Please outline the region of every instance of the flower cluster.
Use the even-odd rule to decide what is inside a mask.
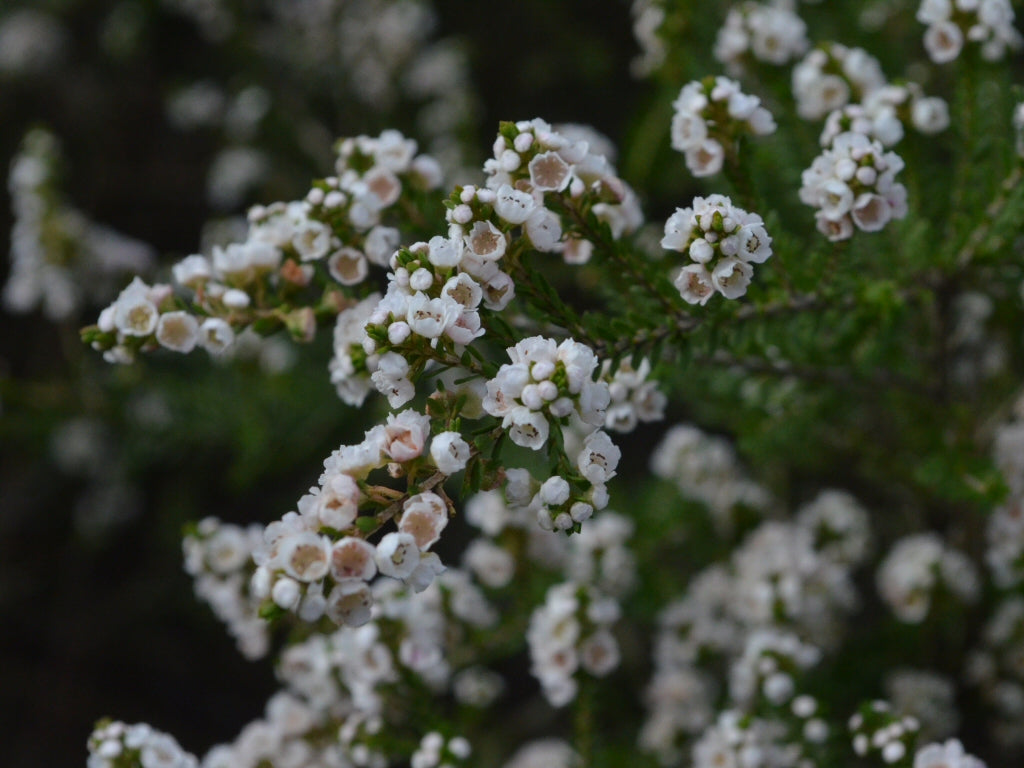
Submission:
[[[826,491],[796,513],[796,523],[764,522],[734,552],[730,562],[710,565],[690,582],[686,596],[668,605],[659,616],[660,628],[655,640],[655,670],[646,693],[649,715],[639,739],[643,749],[656,753],[665,763],[676,762],[682,742],[704,733],[694,745],[694,760],[698,751],[725,748],[712,725],[715,684],[701,663],[709,658],[722,659],[730,670],[728,702],[734,715],[772,711],[772,718],[760,719],[745,739],[758,733],[776,748],[804,754],[827,737],[827,727],[800,691],[803,674],[817,664],[823,653],[836,649],[842,636],[839,618],[857,605],[851,575],[865,553],[865,514],[849,496],[837,491]]]
[[[725,439],[708,435],[694,425],[678,424],[668,430],[651,455],[651,470],[655,476],[673,482],[682,494],[706,505],[719,531],[726,533],[731,532],[737,507],[742,506],[761,512],[769,506],[770,498],[766,489],[749,479],[741,469],[732,447]]]
[[[911,716],[902,716],[894,712],[888,702],[877,700],[864,705],[849,719],[848,728],[852,735],[853,752],[862,757],[872,756],[881,758],[883,764],[892,764],[900,762],[908,755],[916,739],[920,726],[917,720]]]
[[[947,739],[958,724],[956,670],[943,658],[934,672],[902,669],[898,644],[869,678],[839,655],[869,632],[900,629],[879,607],[936,638],[984,588],[960,530],[906,530],[907,514],[873,532],[868,511],[847,492],[826,489],[787,509],[836,467],[882,509],[921,501],[931,523],[991,506],[986,555],[997,590],[1017,590],[1024,576],[1024,420],[996,427],[992,466],[977,468],[975,408],[949,408],[951,425],[908,423],[961,395],[956,370],[958,341],[984,335],[983,321],[959,322],[961,285],[980,294],[1023,210],[1008,152],[984,151],[988,116],[968,114],[953,195],[978,217],[945,217],[946,258],[927,264],[918,252],[894,270],[889,253],[855,247],[838,303],[814,284],[841,252],[807,227],[787,227],[794,157],[819,155],[802,175],[799,200],[814,208],[817,230],[833,242],[880,230],[908,213],[901,157],[891,151],[909,125],[929,135],[951,123],[946,101],[886,80],[878,61],[864,50],[829,42],[812,50],[795,0],[743,0],[727,10],[713,50],[730,75],[764,75],[760,98],[722,75],[687,83],[672,104],[671,144],[698,178],[724,171],[746,211],[721,194],[705,193],[666,218],[658,249],[643,224],[638,198],[613,167],[614,148],[593,130],[535,119],[503,124],[478,177],[440,193],[442,163],[397,131],[340,140],[332,169],[299,199],[252,208],[238,241],[213,244],[173,265],[174,286],[135,278],[84,336],[111,361],[151,349],[227,351],[243,333],[312,339],[319,327],[334,327],[329,379],[343,403],[361,408],[375,390],[390,407],[327,458],[315,485],[275,522],[246,528],[208,518],[187,530],[185,570],[248,658],[264,655],[279,638],[278,691],[259,718],[203,759],[203,767],[451,768],[478,759],[499,765],[482,729],[513,665],[526,659],[548,705],[566,708],[584,691],[574,723],[580,756],[562,742],[525,746],[506,768],[590,765],[596,748],[620,755],[622,732],[594,733],[615,704],[589,687],[646,653],[652,663],[639,746],[664,763],[706,768],[799,768],[867,761],[905,768],[981,768],[956,740],[915,749],[918,738]],[[958,647],[975,647],[965,675],[991,713],[996,741],[1024,743],[1024,600],[1001,595],[979,641],[967,627]],[[308,14],[331,29],[302,39],[349,41],[343,56],[418,39],[429,18],[422,0],[354,0],[343,15],[318,2]],[[682,409],[731,438],[713,437],[687,424],[668,429],[648,466],[664,482],[641,486],[626,515],[608,511],[611,480],[635,467],[609,434],[636,431],[623,446],[644,443],[641,425],[663,419],[669,401],[650,376],[669,367]],[[196,766],[172,739],[139,727],[103,723],[90,741],[90,768]],[[989,49],[1020,38],[985,23],[1006,17],[1005,2],[936,0],[921,7]],[[803,57],[791,71],[795,112],[825,127],[803,125],[778,143],[778,175],[755,181],[740,152],[747,137],[770,135],[790,102],[779,67]],[[692,19],[667,0],[635,0],[634,13],[651,67],[675,54],[673,36]],[[891,701],[869,703],[849,720],[849,739],[828,711],[854,691],[885,684]],[[452,64],[441,59],[409,75],[412,90],[439,98]],[[755,267],[781,251],[801,254],[764,285],[751,290]],[[658,616],[651,644],[612,628],[625,611],[640,620]],[[971,185],[974,162],[1011,175],[992,195]],[[906,404],[906,419],[878,436],[832,425],[871,425]],[[910,477],[885,461],[930,445],[935,450]],[[929,147],[913,146],[910,186],[926,190]],[[685,53],[664,72],[686,83],[703,55]],[[364,96],[391,92],[368,52]],[[989,301],[1012,319],[1020,309],[1003,287]],[[1005,95],[980,91],[964,103],[1008,106]],[[734,443],[762,462],[755,476],[741,468]],[[304,14],[274,0],[267,12],[293,22]],[[874,3],[868,13],[913,15],[897,3]],[[873,576],[881,599],[861,601],[860,587]],[[372,18],[395,12],[394,40]],[[644,153],[628,152],[628,168],[644,174]],[[842,411],[853,391],[864,414]],[[715,292],[742,302],[706,306]],[[1013,382],[986,380],[1002,398]]]
[[[817,120],[852,101],[860,102],[870,93],[885,85],[886,80],[878,60],[861,48],[851,48],[838,43],[827,43],[812,50],[794,68],[792,74],[792,90],[797,103],[797,114],[804,119]]]
[[[748,212],[734,205],[728,197],[717,194],[694,199],[692,207],[678,208],[666,222],[661,244],[663,248],[684,253],[691,259],[691,263],[684,265],[674,282],[684,300],[691,304],[705,304],[716,291],[731,300],[744,295],[753,275],[753,264],[763,263],[772,255],[771,240],[764,227],[764,222],[758,214]]]
[[[756,760],[754,764],[774,768],[797,765],[801,755],[800,744],[787,738],[787,730],[781,722],[750,716],[739,710],[727,709],[720,713],[716,721],[692,747],[692,768],[712,768],[723,765],[740,765],[749,764],[749,756],[754,756]]]
[[[632,519],[609,510],[595,516],[579,534],[569,538],[564,570],[567,577],[578,584],[592,584],[602,593],[618,599],[625,597],[636,586],[636,558],[626,544],[635,531]]]
[[[925,620],[931,607],[934,592],[941,587],[962,600],[970,603],[977,599],[980,589],[979,576],[971,560],[961,552],[950,547],[936,533],[921,533],[908,536],[896,542],[879,567],[877,574],[877,584],[880,595],[901,622],[917,624]]]
[[[920,725],[918,740],[929,740],[948,737],[957,731],[960,720],[956,705],[957,686],[951,677],[931,671],[898,667],[886,676],[885,685],[888,700],[896,713],[914,717]]]
[[[387,265],[400,239],[399,230],[383,222],[384,214],[398,205],[404,195],[435,189],[443,180],[436,160],[427,155],[416,155],[417,144],[394,131],[384,131],[379,138],[360,136],[339,142],[336,174],[316,183],[303,200],[253,207],[248,214],[248,229],[245,241],[213,246],[211,255],[191,254],[172,266],[174,282],[192,296],[190,304],[175,296],[172,285],[147,286],[137,278],[100,317],[96,328],[87,338],[112,361],[129,362],[137,351],[161,347],[186,354],[199,345],[216,355],[233,345],[237,331],[251,326],[265,334],[284,327],[297,339],[307,341],[314,336],[319,317],[333,317],[348,304],[342,292],[367,280],[370,264]]]
[[[966,753],[961,742],[956,739],[951,739],[941,744],[937,743],[928,744],[918,749],[914,757],[913,768],[985,768],[985,763],[972,755]]]
[[[487,393],[482,406],[489,415],[503,418],[502,427],[507,429],[511,440],[518,445],[537,450],[544,446],[549,438],[551,421],[564,419],[575,413],[586,423],[595,426],[604,425],[606,409],[610,401],[609,388],[606,382],[592,379],[599,362],[589,347],[569,339],[560,342],[539,336],[524,339],[506,350],[512,363],[503,365],[494,378],[487,382]]]
[[[591,675],[598,677],[606,676],[618,666],[620,658],[619,645],[609,628],[619,618],[620,608],[615,600],[602,596],[594,588],[567,582],[548,589],[545,603],[533,612],[527,634],[532,663],[531,672],[540,682],[545,696],[552,706],[563,707],[575,698],[578,690],[578,682],[573,676],[580,668]]]
[[[251,593],[252,555],[262,544],[262,527],[254,523],[246,528],[221,522],[215,518],[205,518],[183,539],[184,569],[194,579],[194,589],[198,598],[209,604],[217,617],[226,624],[229,634],[234,637],[240,652],[248,659],[261,658],[269,649],[270,641],[266,623],[259,615],[260,600]]]
[[[88,742],[89,756],[87,762],[88,768],[119,768],[123,766],[140,766],[144,768],[198,768],[199,762],[195,756],[184,751],[172,736],[155,730],[145,723],[129,725],[119,721],[111,722],[100,722],[91,735]]]
[[[418,748],[412,755],[410,759],[410,768],[453,768],[457,765],[464,764],[471,753],[470,743],[463,737],[457,736],[447,740],[439,732],[433,731],[423,736]]]
[[[358,628],[343,627],[330,634],[315,634],[284,649],[277,672],[284,689],[269,699],[264,717],[248,725],[233,743],[215,746],[204,758],[204,767],[221,768],[264,764],[386,766],[389,760],[379,750],[379,739],[391,716],[384,703],[411,674],[433,689],[444,691],[451,681],[451,658],[462,639],[463,625],[477,629],[492,626],[497,616],[465,574],[450,570],[424,592],[414,595],[395,580],[375,583],[374,620]],[[457,738],[439,746],[433,736],[423,740],[413,763],[435,766],[437,753],[460,759],[468,755],[468,744]]]
[[[834,241],[851,238],[855,228],[868,232],[880,231],[890,220],[903,218],[907,213],[906,188],[894,178],[904,166],[902,159],[892,151],[886,152],[881,143],[861,133],[847,132],[835,137],[829,148],[824,150],[802,174],[802,185],[799,191],[800,201],[817,209],[815,215],[818,230]]]
[[[945,130],[949,124],[948,104],[941,98],[924,96],[919,86],[889,84],[875,90],[868,94],[860,104],[848,104],[829,113],[826,119],[820,138],[821,147],[830,147],[838,136],[846,132],[861,133],[889,148],[899,142],[904,135],[904,124],[908,122],[919,132],[930,135]]]
[[[232,768],[265,764],[314,764],[318,761],[330,765],[340,751],[337,746],[319,743],[311,736],[326,725],[326,717],[311,701],[281,690],[269,699],[264,709],[264,716],[249,723],[232,744],[217,744],[203,757],[202,768]],[[363,765],[371,765],[371,761],[364,761]],[[352,757],[360,756],[357,749]]]
[[[650,361],[644,357],[636,368],[627,360],[621,361],[618,367],[612,372],[610,361],[605,361],[602,366],[602,379],[608,382],[610,400],[606,412],[604,427],[612,431],[626,433],[633,431],[640,422],[646,423],[663,420],[667,398],[658,388],[657,382],[648,379],[651,369]]]
[[[282,610],[295,611],[304,621],[315,621],[325,614],[336,623],[356,627],[369,621],[373,599],[369,584],[377,574],[404,581],[422,592],[444,568],[437,556],[429,551],[448,523],[450,501],[432,490],[445,476],[464,470],[472,449],[457,432],[443,432],[430,438],[430,418],[411,409],[389,416],[387,422],[367,432],[363,443],[339,448],[325,462],[325,470],[315,488],[298,502],[298,512],[290,512],[264,530],[262,545],[252,554],[257,567],[252,578],[252,591],[259,600],[269,600]],[[371,471],[388,465],[395,476],[408,476],[412,485],[418,472],[430,475],[419,483],[420,492],[403,494],[382,486],[368,486],[364,481]],[[375,545],[367,540],[366,531],[375,531],[393,517],[397,519],[397,530],[385,534]]]
[[[805,53],[809,45],[807,38],[807,27],[803,20],[790,9],[748,0],[730,8],[723,27],[719,30],[713,50],[715,58],[724,65],[731,74],[738,75],[742,73],[744,59],[748,56],[759,62],[782,65]]]
[[[126,273],[137,274],[150,271],[156,258],[153,249],[146,244],[91,221],[86,215],[62,201],[56,186],[57,166],[60,160],[60,151],[56,136],[43,129],[32,129],[23,137],[21,149],[11,162],[8,184],[14,218],[11,234],[10,271],[2,292],[2,306],[10,312],[25,313],[39,307],[49,320],[58,321],[70,319],[88,302],[108,300],[115,290],[113,283]]]
[[[770,112],[762,106],[760,98],[742,92],[738,83],[721,76],[686,84],[673,104],[674,114],[671,125],[671,143],[673,148],[684,153],[687,167],[696,177],[712,176],[721,171],[728,153],[734,152],[737,139],[744,134],[759,136],[772,134],[777,126]]]
[[[532,248],[538,251],[561,253],[567,263],[580,264],[589,260],[594,245],[586,237],[566,229],[558,209],[548,204],[548,195],[554,195],[575,204],[587,197],[597,218],[607,223],[616,237],[637,229],[644,220],[637,199],[630,187],[617,175],[602,145],[607,141],[598,135],[569,126],[556,130],[542,119],[504,124],[492,147],[493,157],[484,162],[484,171],[487,175],[486,187],[497,196],[493,199],[493,211],[503,229],[518,226]],[[448,214],[453,231],[463,232],[480,217],[477,207],[472,208],[472,214],[457,206]]]
[[[1014,13],[1010,0],[922,0],[916,15],[917,20],[928,26],[924,36],[924,46],[932,61],[940,64],[955,60],[960,54],[966,41],[978,43],[983,57],[989,60],[997,60],[1003,58],[1008,50],[1020,49],[1023,41],[1020,34],[1014,27]]]
[[[995,739],[1004,748],[1018,748],[1024,741],[1024,666],[1020,663],[1024,655],[1024,598],[1014,595],[1001,600],[984,626],[980,644],[968,655],[965,672],[966,680],[978,690],[985,704]]]
[[[817,665],[821,658],[821,650],[816,646],[802,642],[795,634],[771,628],[753,630],[746,638],[743,650],[730,669],[729,688],[730,696],[735,703],[748,710],[760,699],[775,707],[781,707],[791,702],[796,692],[796,679],[809,669]]]

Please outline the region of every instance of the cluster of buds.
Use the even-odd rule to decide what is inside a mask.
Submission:
[[[589,347],[570,339],[560,342],[539,336],[524,339],[506,350],[512,363],[502,366],[495,377],[487,382],[487,395],[482,404],[488,414],[503,419],[503,426],[515,444],[537,450],[546,445],[550,432],[550,419],[563,420],[576,412],[585,423],[595,426],[603,425],[610,398],[607,382],[592,379],[598,365],[597,357]]]
[[[734,205],[728,197],[715,194],[706,198],[696,197],[692,207],[680,208],[666,221],[661,247],[685,253],[692,261],[684,266],[675,280],[675,284],[684,300],[691,304],[705,304],[716,291],[731,300],[745,294],[753,274],[752,264],[762,263],[772,255],[771,242],[760,216],[743,210]]]
[[[898,716],[887,702],[878,700],[863,705],[849,720],[848,726],[851,733],[853,750],[859,757],[876,756],[889,765],[903,761],[911,752],[920,728],[919,722],[913,716]]]
[[[880,231],[890,220],[903,218],[907,214],[906,188],[894,178],[904,166],[902,159],[893,152],[885,150],[881,143],[861,133],[847,132],[836,136],[829,148],[824,150],[802,174],[802,185],[799,192],[801,201],[817,209],[815,216],[818,230],[834,241],[851,238],[855,228],[868,232]]]

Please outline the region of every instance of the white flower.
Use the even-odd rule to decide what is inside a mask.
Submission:
[[[936,63],[945,63],[956,59],[959,55],[964,43],[963,32],[957,24],[951,21],[942,21],[929,26],[925,33],[924,40],[924,46],[930,58]]]
[[[853,190],[843,181],[836,178],[832,178],[825,181],[821,186],[819,195],[821,215],[832,220],[838,220],[845,216],[850,210],[853,204],[854,198]]]
[[[567,481],[563,478],[556,476],[548,478],[542,485],[538,493],[539,500],[544,504],[548,506],[559,506],[565,503],[570,498],[570,487]]]
[[[378,225],[372,228],[367,234],[363,245],[366,257],[375,265],[387,268],[391,256],[398,247],[401,241],[400,231],[392,227]]]
[[[452,475],[464,469],[471,454],[471,448],[458,432],[443,432],[434,437],[431,442],[430,451],[431,456],[439,471],[447,475]]]
[[[420,552],[424,552],[439,539],[441,533],[448,523],[448,513],[446,504],[439,496],[431,492],[424,492],[413,496],[406,500],[398,527],[400,532],[412,535]]]
[[[737,256],[745,261],[760,264],[767,260],[772,253],[771,246],[771,239],[760,222],[743,225],[738,233],[740,240],[740,250]]]
[[[467,273],[461,272],[449,279],[442,288],[441,294],[448,297],[465,309],[474,309],[478,307],[483,297],[483,290],[477,281]]]
[[[271,597],[274,603],[284,610],[293,610],[297,607],[302,595],[300,588],[297,582],[291,578],[283,577],[274,582],[271,592]]]
[[[354,248],[346,246],[332,253],[328,259],[328,269],[331,276],[340,284],[350,286],[359,284],[365,280],[369,272],[368,261],[362,252]]]
[[[367,585],[361,581],[348,579],[338,583],[331,591],[325,609],[326,615],[340,626],[360,627],[369,622],[372,616],[373,596]]]
[[[718,261],[711,275],[712,283],[726,298],[734,299],[744,295],[752,277],[753,269],[748,263],[732,258],[726,258]]]
[[[378,568],[381,574],[400,579],[404,579],[411,575],[419,564],[420,558],[420,552],[412,535],[407,533],[399,532],[392,532],[385,535],[377,545],[375,557]]]
[[[432,339],[440,337],[449,326],[453,324],[461,313],[461,307],[448,297],[432,298],[421,292],[417,292],[409,298],[406,319],[411,330],[418,335]]]
[[[337,581],[348,579],[356,579],[368,581],[376,574],[375,549],[371,544],[361,539],[350,537],[344,537],[332,545],[330,555],[330,574]]]
[[[371,169],[364,175],[361,181],[365,189],[365,194],[360,196],[360,201],[368,205],[371,209],[380,210],[394,204],[400,197],[402,190],[402,184],[396,175],[389,169],[377,166]]]
[[[892,217],[892,210],[887,200],[879,194],[865,193],[858,197],[851,209],[851,217],[858,228],[864,231],[872,232],[881,230]]]
[[[421,455],[430,432],[430,420],[428,416],[419,413],[411,409],[407,409],[399,414],[389,414],[384,431],[384,444],[382,450],[396,462],[407,462]]]
[[[222,302],[227,309],[239,310],[247,308],[251,303],[251,298],[246,291],[236,288],[232,288],[225,291],[221,297]]]
[[[675,280],[674,284],[684,300],[691,304],[706,304],[708,300],[715,292],[715,287],[711,279],[711,275],[701,263],[687,265],[682,268]]]
[[[140,278],[136,277],[131,284],[123,290],[114,305],[113,322],[119,332],[129,336],[145,337],[151,334],[155,330],[160,312],[150,298],[150,288]]]
[[[538,206],[531,213],[525,223],[525,231],[533,247],[539,251],[548,252],[556,250],[562,235],[561,223],[557,215],[546,208]]]
[[[943,744],[933,743],[919,748],[914,757],[913,768],[985,768],[985,764],[981,760],[966,753],[960,741],[955,739],[950,739]]]
[[[321,221],[310,219],[303,219],[296,227],[291,239],[291,243],[302,261],[318,260],[326,256],[331,246],[333,234],[329,226]]]
[[[949,125],[950,120],[947,102],[937,97],[923,97],[915,100],[912,105],[911,114],[911,121],[914,127],[919,131],[926,134],[933,134],[945,130]]]
[[[704,119],[697,113],[685,111],[677,111],[673,117],[671,125],[671,143],[673,148],[685,152],[692,148],[700,146],[707,138],[707,125]]]
[[[489,221],[477,221],[464,237],[465,246],[476,256],[485,261],[496,261],[503,256],[507,245],[506,235]]]
[[[621,451],[611,440],[607,433],[597,430],[586,437],[583,449],[577,457],[577,464],[582,475],[593,484],[603,484],[616,475],[615,470],[621,457]]]
[[[182,353],[188,353],[193,349],[199,340],[199,322],[193,315],[183,311],[174,311],[161,314],[156,327],[156,339],[163,347]]]
[[[533,188],[540,191],[562,191],[569,183],[572,177],[572,168],[557,152],[545,152],[536,155],[530,162],[528,167]]]
[[[287,536],[279,547],[277,558],[288,575],[297,580],[307,582],[319,581],[329,572],[330,541],[325,537],[309,531],[304,531]]]
[[[524,406],[516,406],[505,415],[503,421],[503,428],[508,430],[510,439],[518,445],[536,450],[540,449],[546,443],[550,428],[548,422],[542,413],[532,411]]]
[[[580,662],[583,669],[593,675],[600,677],[606,676],[618,666],[620,660],[619,647],[613,635],[608,630],[604,629],[596,632],[585,639],[580,647]]]
[[[506,586],[511,580],[515,573],[516,563],[515,558],[506,550],[482,538],[477,538],[472,541],[466,549],[463,555],[463,562],[466,568],[472,571],[479,581],[486,586],[494,588],[500,588]]]
[[[429,240],[427,257],[431,264],[442,269],[452,268],[458,266],[462,259],[464,246],[463,240],[455,238],[447,238],[439,236],[434,236]]]
[[[212,277],[212,268],[208,258],[199,254],[193,254],[186,257],[172,267],[172,273],[175,281],[180,284],[194,289],[208,280]]]
[[[498,188],[494,208],[497,215],[509,223],[516,225],[523,224],[536,206],[536,202],[530,193],[515,189],[506,183]]]
[[[414,592],[419,593],[425,591],[433,582],[435,577],[445,572],[446,568],[435,553],[426,552],[421,554],[419,562],[410,575],[405,578],[405,582]]]
[[[211,354],[221,354],[234,343],[235,334],[230,325],[221,318],[206,318],[199,329],[199,344]]]
[[[712,138],[707,138],[701,143],[686,150],[685,155],[686,165],[695,177],[705,177],[713,175],[721,171],[724,162],[725,150],[720,142]]]

